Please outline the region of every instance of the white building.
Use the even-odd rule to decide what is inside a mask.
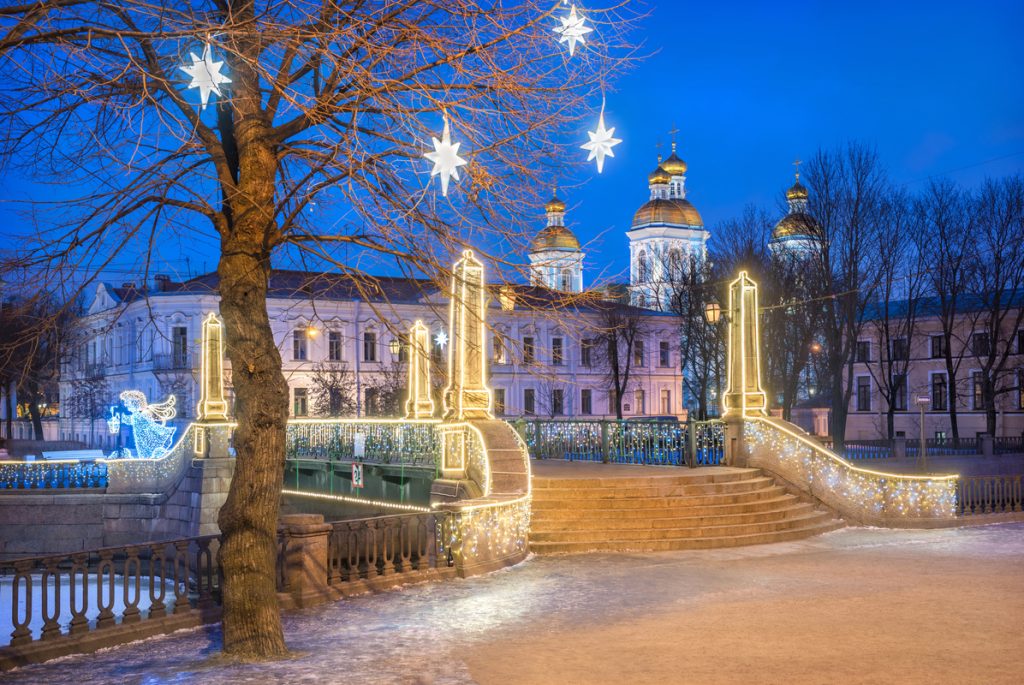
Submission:
[[[583,262],[584,256],[577,238],[564,224],[566,204],[555,195],[545,206],[547,221],[546,227],[539,232],[532,242],[529,256],[530,262],[531,281],[533,285],[564,292],[583,293]]]
[[[685,184],[687,164],[676,155],[676,146],[673,142],[671,155],[663,161],[659,158],[659,166],[648,176],[650,199],[635,212],[628,234],[630,254],[630,300],[633,305],[668,311],[674,284],[678,284],[685,270],[706,260],[706,244],[710,234],[705,228],[699,212],[686,198]]]

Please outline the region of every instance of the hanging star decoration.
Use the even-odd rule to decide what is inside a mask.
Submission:
[[[587,162],[596,158],[598,173],[602,173],[605,156],[614,157],[613,147],[623,141],[612,136],[616,128],[606,129],[604,119],[604,103],[603,101],[599,119],[599,123],[596,130],[588,133],[590,140],[580,147],[589,151]]]
[[[206,43],[204,47],[202,57],[190,52],[190,56],[193,62],[191,66],[184,66],[178,67],[192,78],[187,89],[200,88],[201,109],[205,110],[209,100],[211,93],[222,96],[221,85],[231,83],[231,79],[219,72],[225,62],[212,60],[210,44]]]
[[[458,167],[467,164],[466,160],[457,155],[461,143],[451,143],[449,121],[445,113],[442,137],[440,141],[432,136],[434,151],[422,154],[425,158],[434,163],[431,173],[431,177],[439,175],[441,180],[442,194],[446,198],[450,179],[454,178],[455,181],[460,181]]]
[[[568,43],[570,57],[573,56],[577,42],[581,44],[586,44],[585,35],[593,31],[593,29],[585,25],[585,18],[577,13],[576,4],[572,4],[569,12],[567,16],[558,18],[562,26],[557,26],[553,30],[560,35],[559,43]]]
[[[438,347],[444,350],[448,343],[448,336],[443,330],[438,332],[435,336],[434,340]]]

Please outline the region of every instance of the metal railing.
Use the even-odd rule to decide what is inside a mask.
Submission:
[[[981,454],[982,450],[981,446],[976,438],[962,438],[956,443],[950,438],[942,439],[930,438],[925,440],[926,452],[929,457],[942,456],[968,456]],[[906,457],[911,458],[917,458],[920,447],[920,439],[908,439],[906,445]]]
[[[379,577],[406,574],[450,565],[446,557],[439,561],[437,531],[440,514],[426,514],[409,514],[333,522],[328,545],[328,583],[333,586],[365,580],[371,581]]]
[[[16,490],[20,491],[69,489],[74,490],[101,490],[106,488],[108,483],[108,468],[106,463],[87,461],[83,462],[73,461],[2,461],[0,465],[0,490]]]
[[[440,443],[437,430],[437,423],[428,422],[323,420],[319,421],[290,421],[287,426],[286,437],[286,459],[318,459],[334,461],[355,460],[376,464],[398,464],[416,466],[435,466],[440,457]]]
[[[689,424],[672,421],[584,420],[533,420],[520,425],[531,456],[538,459],[561,459],[573,461],[597,461],[626,464],[689,465],[712,465],[720,463],[724,449],[724,424],[720,421],[693,422]],[[688,434],[692,425],[694,431],[693,442]]]
[[[1022,475],[1011,476],[961,476],[958,483],[957,496],[957,510],[960,515],[975,515],[1014,512],[1022,512]]]
[[[9,608],[10,615],[0,617],[0,622],[10,618],[9,648],[0,647],[0,658],[4,651],[40,640],[45,641],[79,636],[92,631],[101,631],[119,624],[129,624],[214,607],[219,600],[219,578],[211,548],[220,536],[204,536],[170,541],[113,547],[62,555],[51,555],[0,562],[0,594],[0,606]]]
[[[178,351],[180,352],[162,353],[154,354],[152,358],[153,369],[156,371],[190,371],[198,366],[198,360],[190,353],[186,351]]]
[[[1024,436],[1013,437],[1006,436],[993,438],[993,453],[998,454],[1024,453]]]

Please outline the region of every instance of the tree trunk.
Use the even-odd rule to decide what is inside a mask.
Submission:
[[[5,388],[4,396],[6,415],[6,437],[9,439],[13,439],[13,417],[14,409],[12,401],[12,395],[10,385]]]
[[[832,420],[831,431],[833,442],[833,450],[841,454],[845,448],[845,432],[847,420],[847,407],[845,404],[845,395],[842,388],[842,383],[833,378],[833,386],[831,390],[831,406]]]
[[[887,437],[890,441],[894,439],[895,435],[894,424],[894,414],[895,414],[892,401],[889,401],[887,411]]]
[[[33,393],[30,400],[27,404],[28,406],[28,410],[36,440],[41,441],[45,440],[42,423],[37,400]]]
[[[959,437],[958,414],[957,403],[958,397],[954,367],[951,354],[947,351],[950,349],[950,336],[946,336],[945,343],[947,352],[945,356],[945,362],[947,374],[948,414],[949,414],[952,438],[954,447],[959,447],[960,435]]]

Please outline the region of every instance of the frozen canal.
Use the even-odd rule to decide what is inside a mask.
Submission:
[[[534,558],[516,568],[473,579],[413,586],[379,595],[370,595],[286,616],[286,631],[295,659],[271,664],[239,665],[218,663],[219,634],[216,629],[195,630],[0,675],[0,682],[87,685],[185,683],[386,683],[436,685],[455,683],[507,684],[526,683],[863,683],[1024,682],[1024,523],[983,527],[935,531],[842,530],[806,541],[723,551]]]

